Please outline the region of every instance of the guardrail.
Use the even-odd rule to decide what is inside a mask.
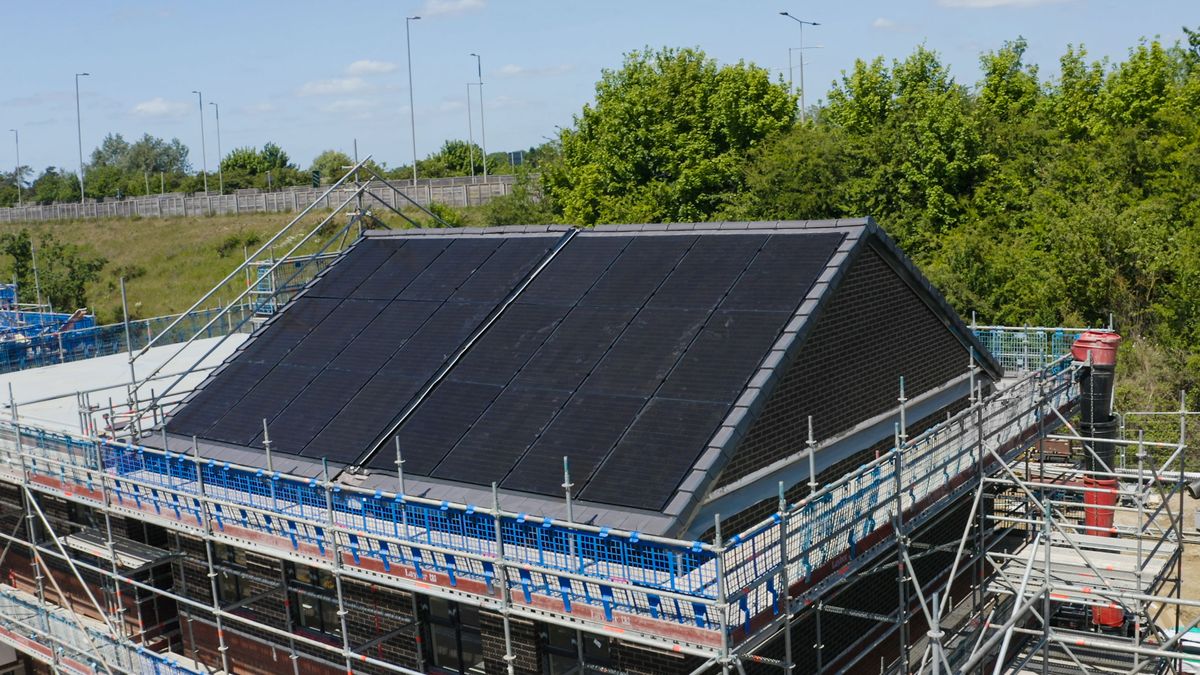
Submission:
[[[757,627],[773,619],[783,596],[796,603],[817,597],[832,583],[851,573],[893,536],[892,514],[900,513],[907,527],[917,526],[959,495],[988,452],[1013,452],[1035,435],[1049,409],[1066,409],[1076,400],[1070,356],[1062,356],[755,526],[720,543],[685,541],[504,511],[497,496],[491,506],[438,501],[294,476],[130,444],[58,433],[10,421],[0,421],[0,471],[15,479],[203,536],[219,536],[346,570],[373,580],[389,578],[402,587],[415,583],[425,592],[434,587],[484,605],[542,619],[549,617],[602,628],[607,625],[673,640],[686,653],[716,657],[724,645],[744,643]],[[788,595],[782,595],[785,561]]]
[[[121,672],[163,675],[200,675],[204,672],[188,668],[166,655],[157,653],[129,642],[116,640],[102,630],[81,624],[66,614],[69,610],[61,609],[51,610],[17,590],[6,586],[0,586],[0,640],[47,663],[55,665],[58,672],[69,672],[90,675],[99,672],[110,672],[114,668]]]
[[[946,505],[978,470],[978,462],[993,463],[988,450],[1001,454],[1014,451],[1041,425],[1042,415],[1052,409],[1067,409],[1077,398],[1069,354],[1053,361],[936,426],[808,496],[747,531],[731,538],[720,555],[726,586],[732,591],[726,599],[738,618],[731,621],[733,632],[744,638],[778,608],[782,578],[780,560],[786,559],[792,602],[816,598],[832,582],[850,575],[862,562],[863,553],[894,538],[893,515],[899,514],[907,527],[919,525]]]
[[[0,340],[0,373],[10,372],[120,353],[128,351],[124,323],[103,325],[45,334],[33,339]],[[225,320],[208,325],[211,319],[222,312],[221,308],[200,309],[189,313],[149,318],[130,322],[130,341],[135,351],[154,341],[158,344],[172,344],[184,341],[199,332],[204,337],[222,336],[243,326],[242,318],[252,314],[255,308],[248,303],[225,309]]]
[[[1078,328],[1018,327],[995,326],[972,326],[973,332],[1007,372],[1029,372],[1043,368],[1068,353],[1075,339],[1086,329]]]

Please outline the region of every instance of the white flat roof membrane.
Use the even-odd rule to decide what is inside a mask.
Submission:
[[[0,414],[11,415],[9,385],[16,403],[18,417],[54,430],[77,433],[81,432],[80,406],[77,393],[86,391],[95,413],[94,420],[98,428],[104,424],[102,415],[107,412],[110,398],[114,409],[119,413],[125,410],[131,376],[127,352],[30,369],[0,375]],[[226,337],[202,338],[187,345],[175,344],[152,348],[136,360],[135,369],[137,378],[144,378],[166,363],[154,381],[143,387],[139,394],[142,399],[149,397],[151,388],[160,393],[173,383],[180,374],[191,369],[173,389],[171,399],[177,402],[181,397],[174,394],[189,391],[202,382],[209,372],[232,354],[248,338],[247,334],[234,334]]]

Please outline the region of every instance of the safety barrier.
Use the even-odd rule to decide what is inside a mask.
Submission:
[[[126,352],[128,348],[124,323],[80,328],[66,331],[42,334],[29,339],[0,341],[0,373],[9,372]],[[225,320],[201,330],[209,320],[220,312],[219,308],[199,310],[183,316],[183,320],[173,326],[171,324],[180,314],[130,321],[129,341],[135,351],[156,338],[160,340],[157,344],[172,344],[185,341],[198,333],[203,337],[218,337],[238,329],[242,319],[254,310],[249,304],[230,308]],[[244,324],[243,331],[250,325]]]
[[[168,655],[160,654],[128,642],[117,640],[99,628],[83,624],[69,615],[69,610],[59,608],[52,610],[37,602],[36,598],[8,586],[0,586],[0,640],[24,652],[36,655],[41,660],[56,665],[59,672],[72,672],[87,675],[98,672],[110,672],[114,667],[124,672],[148,675],[197,675],[204,672],[186,667]]]
[[[1007,372],[1029,372],[1043,368],[1059,359],[1062,355],[1069,353],[1072,343],[1086,329],[1032,327],[976,326],[971,328],[976,336]]]
[[[309,479],[152,448],[47,431],[13,422],[0,422],[0,469],[21,480],[27,479],[189,528],[272,546],[315,559],[351,567],[478,596],[485,604],[508,596],[515,605],[595,622],[652,621],[641,628],[662,633],[664,624],[689,628],[686,639],[698,650],[720,649],[723,616],[728,616],[727,637],[734,644],[779,611],[783,591],[780,562],[786,559],[792,601],[818,597],[827,585],[851,573],[867,551],[886,543],[892,533],[892,515],[901,513],[907,527],[915,527],[958,495],[989,449],[1003,455],[1029,440],[1051,409],[1067,409],[1076,398],[1070,356],[1062,356],[889,452],[718,546],[554,520],[534,515],[356,488],[322,479]],[[498,580],[505,579],[506,593],[496,594]]]
[[[1018,449],[1051,409],[1067,409],[1077,398],[1069,356],[1062,357],[870,462],[743,533],[731,538],[721,554],[725,582],[731,593],[727,599],[738,618],[731,621],[731,628],[749,636],[756,621],[776,613],[780,604],[781,540],[785,541],[789,586],[799,585],[792,598],[815,598],[831,580],[846,577],[864,552],[885,542],[894,534],[893,516],[898,514],[909,528],[936,514],[977,471],[979,462],[993,463],[988,450],[1002,454]]]

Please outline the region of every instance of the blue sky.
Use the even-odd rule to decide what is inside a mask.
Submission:
[[[73,73],[89,71],[81,86],[84,155],[109,132],[179,138],[190,147],[193,166],[201,166],[199,111],[194,90],[204,91],[209,168],[216,167],[217,146],[211,100],[220,103],[222,150],[276,141],[303,167],[324,148],[358,149],[394,166],[411,159],[404,16],[422,15],[411,25],[418,153],[423,157],[449,138],[467,137],[466,83],[475,79],[473,51],[482,54],[488,151],[524,148],[541,142],[589,101],[602,68],[620,66],[623,53],[645,46],[698,46],[721,62],[751,61],[782,74],[787,70],[788,48],[799,46],[798,25],[777,14],[782,10],[823,25],[805,30],[806,55],[809,102],[823,98],[831,82],[857,58],[902,58],[920,43],[938,51],[961,82],[975,82],[979,54],[1020,35],[1030,41],[1029,58],[1051,76],[1066,45],[1083,43],[1093,57],[1123,58],[1141,36],[1178,40],[1182,25],[1200,25],[1195,0],[903,0],[879,1],[745,0],[741,2],[654,0],[454,0],[358,1],[167,0],[10,2],[0,23],[0,42],[11,66],[0,70],[0,130],[20,129],[22,163],[36,167],[77,165]],[[0,145],[0,167],[13,164],[12,134],[7,133]],[[477,98],[474,105],[476,142],[480,142]]]

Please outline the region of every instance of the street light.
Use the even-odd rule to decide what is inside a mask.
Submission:
[[[410,100],[410,118],[412,141],[413,158],[412,175],[413,186],[415,187],[417,183],[417,151],[415,131],[415,110],[413,90],[412,62],[411,57],[411,35],[410,30],[411,22],[415,20],[420,20],[420,16],[406,17],[406,41],[407,59]]]
[[[488,171],[486,141],[486,130],[484,118],[483,85],[482,77],[481,58],[479,54],[475,53],[469,54],[476,58],[478,79],[479,94],[480,102],[479,102],[481,122],[481,145],[484,183],[487,184]]]
[[[202,160],[203,182],[205,196],[208,196],[207,170],[206,153],[205,130],[204,126],[203,103],[202,93],[196,89],[191,92],[198,95],[202,141]]]
[[[84,204],[84,167],[82,153],[81,118],[80,113],[79,78],[82,77],[90,76],[90,73],[75,73],[75,93],[77,113],[77,133],[79,157],[79,165],[80,171],[79,176],[79,180],[81,195],[80,203]]]
[[[806,114],[805,105],[804,65],[803,52],[802,51],[800,67],[800,114],[802,123],[805,119]],[[783,10],[780,15],[791,19],[800,24],[800,50],[804,49],[803,29],[804,25],[817,26],[821,23],[802,20]],[[789,67],[790,69],[791,53],[789,50]]]
[[[219,183],[219,194],[223,194],[223,174],[221,140],[219,109],[219,105],[215,102],[210,102],[210,105],[214,106],[216,118],[216,125],[218,149],[218,161]]]
[[[472,183],[474,183],[475,171],[475,166],[473,148],[473,116],[471,108],[471,91],[472,83],[466,83],[467,89],[468,126],[468,137],[469,143],[468,147],[470,164],[470,174],[472,178]]]
[[[15,129],[9,129],[14,135],[14,139],[16,155],[16,161],[14,173],[14,179],[18,192],[18,207],[23,206],[22,199],[22,193],[20,171],[19,142],[19,132]]]

